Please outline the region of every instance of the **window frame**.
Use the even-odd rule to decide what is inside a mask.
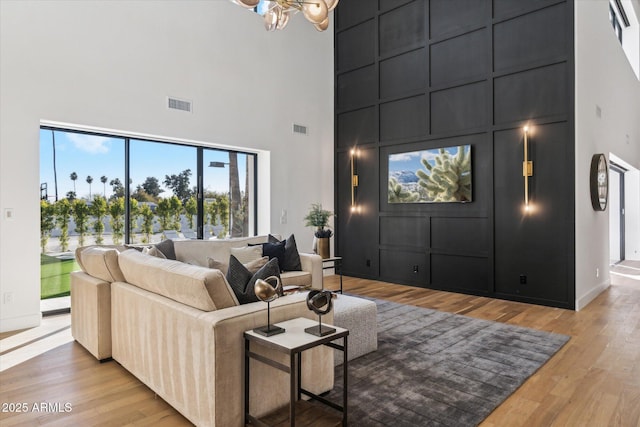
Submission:
[[[253,192],[252,199],[252,226],[253,236],[257,235],[258,225],[258,153],[230,149],[211,145],[163,140],[159,138],[152,138],[141,136],[134,136],[126,134],[77,129],[41,124],[39,129],[57,132],[75,133],[110,138],[124,139],[124,185],[125,221],[124,240],[125,244],[130,244],[130,235],[129,222],[131,189],[129,184],[130,176],[130,144],[132,140],[154,143],[177,145],[194,148],[196,149],[196,179],[198,209],[197,220],[197,239],[203,239],[204,233],[204,166],[203,162],[205,150],[211,149],[246,155],[252,159],[254,173],[252,183]]]

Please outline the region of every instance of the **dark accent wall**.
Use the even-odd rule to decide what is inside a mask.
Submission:
[[[422,287],[502,298],[574,309],[575,292],[574,253],[574,129],[573,0],[342,0],[335,12],[335,85],[336,247],[343,260],[344,274]],[[391,154],[465,144],[472,146],[473,201],[468,203],[388,204],[388,159]],[[531,146],[534,174],[529,183],[534,210],[525,214],[523,200],[523,125],[532,126]],[[351,212],[350,149],[357,147],[356,169],[359,179],[356,201],[359,210]]]

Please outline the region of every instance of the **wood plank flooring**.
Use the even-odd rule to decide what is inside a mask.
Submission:
[[[570,342],[500,406],[482,423],[481,427],[510,426],[607,426],[640,427],[640,279],[627,275],[612,275],[613,285],[580,312],[396,285],[375,281],[344,277],[345,292],[363,295],[496,321],[570,335]],[[191,425],[188,421],[115,362],[99,363],[76,342],[63,342],[57,347],[0,372],[0,404],[25,403],[29,406],[26,413],[0,412],[0,423],[3,427],[40,425],[55,426],[172,426]],[[13,351],[4,340],[20,334],[3,334],[0,360]],[[327,288],[338,289],[338,278],[330,275],[325,281]],[[324,426],[316,419],[300,421],[305,425]],[[30,351],[28,339],[16,351]],[[43,402],[48,408],[40,407]]]

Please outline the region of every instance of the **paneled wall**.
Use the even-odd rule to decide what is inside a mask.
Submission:
[[[573,308],[574,302],[574,146],[573,1],[523,0],[351,0],[341,2],[336,11],[335,47],[335,137],[337,232],[337,253],[343,257],[344,274],[411,285]],[[389,156],[398,153],[469,144],[472,150],[472,202],[463,203],[388,203]],[[523,202],[523,125],[532,126],[530,154],[535,166],[530,184],[533,209],[525,213]],[[358,148],[354,163],[359,179],[356,195],[356,211],[351,210],[351,149]]]

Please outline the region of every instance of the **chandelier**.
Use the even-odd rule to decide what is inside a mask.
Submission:
[[[263,17],[265,27],[267,31],[281,30],[285,28],[291,15],[301,12],[306,19],[311,22],[318,31],[323,31],[327,29],[329,24],[329,18],[328,14],[337,6],[339,0],[231,0],[231,1],[244,7],[249,8]]]

